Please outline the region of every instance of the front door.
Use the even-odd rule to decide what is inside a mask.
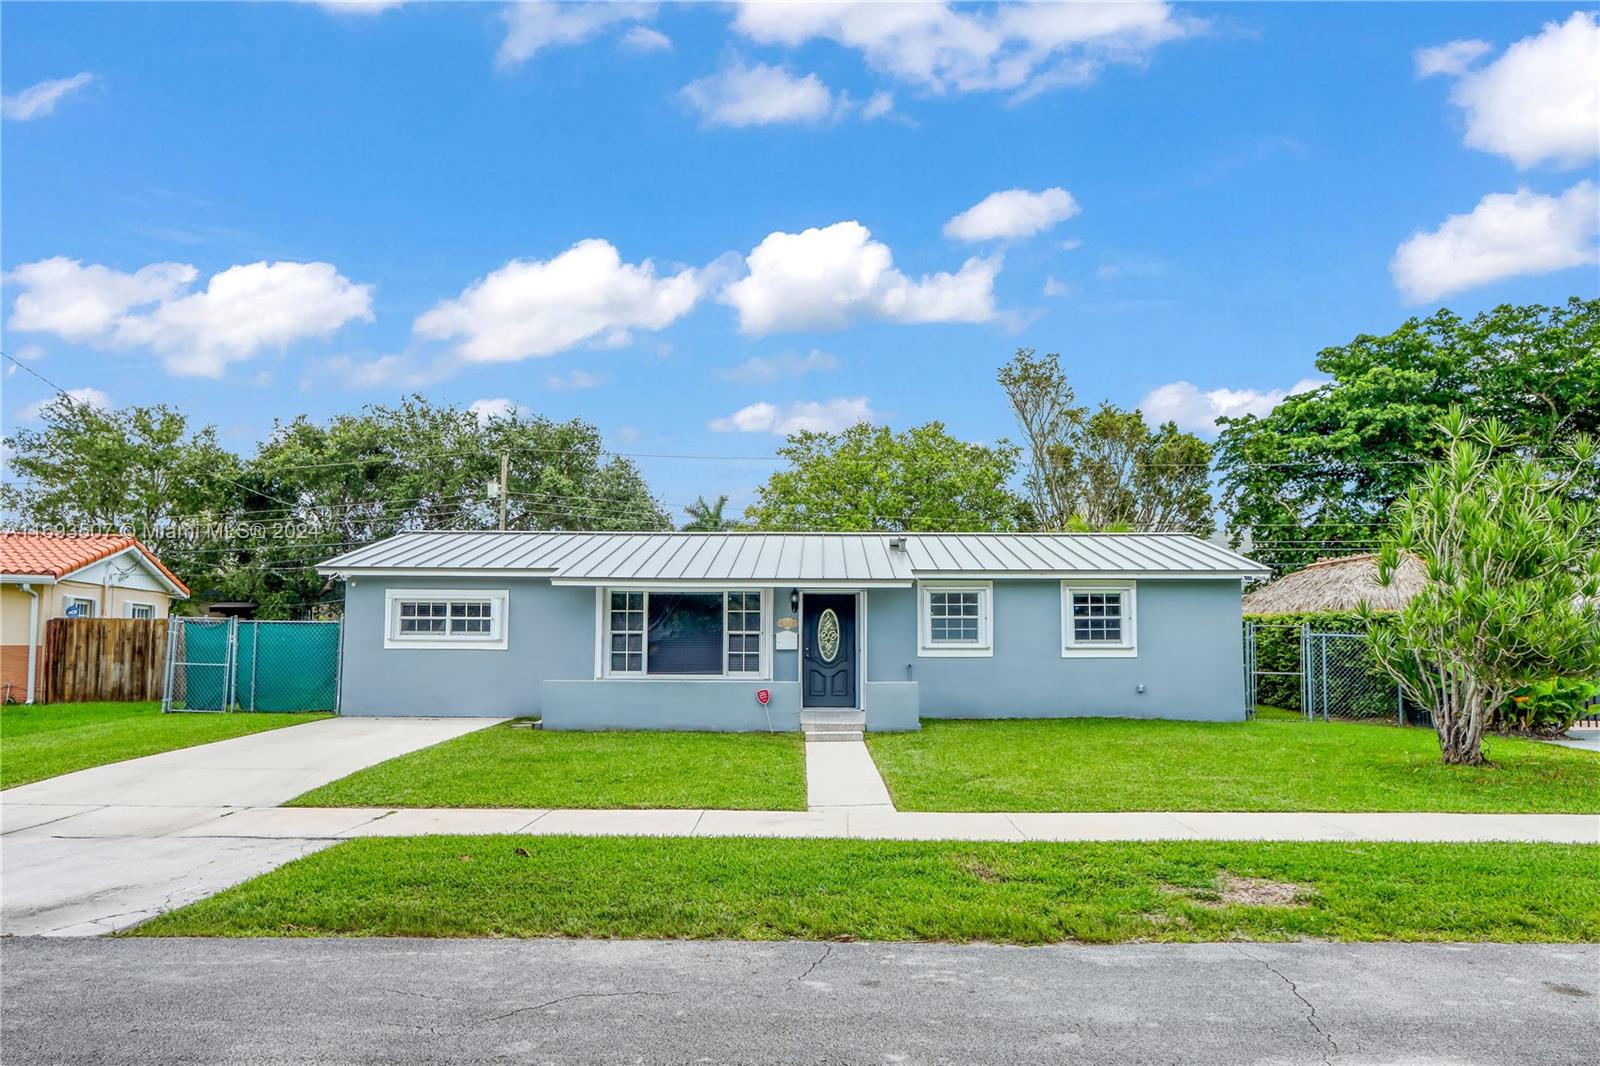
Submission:
[[[856,597],[852,594],[809,594],[804,597],[802,644],[803,705],[809,707],[856,707]]]

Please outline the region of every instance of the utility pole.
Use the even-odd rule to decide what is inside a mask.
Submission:
[[[509,458],[508,453],[503,452],[501,456],[499,489],[500,503],[499,529],[505,532],[507,525],[508,489],[508,478]]]

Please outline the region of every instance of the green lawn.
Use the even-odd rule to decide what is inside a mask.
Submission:
[[[325,718],[326,714],[241,713],[233,714],[178,713],[162,715],[158,701],[141,702],[10,705],[0,707],[0,788],[7,788],[90,767]]]
[[[1490,737],[1484,743],[1491,767],[1447,767],[1440,762],[1436,737],[1430,730],[1362,724],[1279,722],[1206,723],[1113,719],[1058,719],[1054,720],[924,721],[921,733],[869,734],[868,745],[897,806],[904,811],[1269,811],[1600,812],[1600,756],[1521,739]]]
[[[137,928],[133,936],[431,936],[921,940],[1010,942],[1281,939],[1600,942],[1600,847],[1542,844],[1130,843],[1079,844],[691,838],[433,837],[357,839],[313,855]]]
[[[545,732],[503,724],[388,761],[298,796],[291,806],[658,808],[804,810],[806,797],[803,741],[798,734],[643,732]]]

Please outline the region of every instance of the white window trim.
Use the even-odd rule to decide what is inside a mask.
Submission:
[[[71,617],[66,614],[67,610],[74,604],[87,604],[90,613],[85,614],[79,613],[76,618],[96,618],[100,617],[99,605],[95,598],[88,596],[70,595],[64,598],[62,606],[63,617]]]
[[[673,588],[617,585],[596,587],[596,652],[595,675],[596,679],[648,682],[695,681],[751,682],[772,680],[772,589],[746,586],[714,588],[691,587]],[[669,594],[720,594],[723,602],[722,649],[723,672],[718,674],[649,674],[649,600],[652,593]],[[644,593],[645,626],[641,669],[637,671],[613,670],[610,665],[609,601],[612,593]],[[760,595],[761,624],[759,653],[761,669],[755,672],[732,672],[728,670],[728,595],[736,592],[743,593],[754,592]]]
[[[1082,580],[1061,581],[1060,601],[1062,658],[1108,658],[1137,656],[1137,587],[1135,583]],[[1123,598],[1123,642],[1115,644],[1104,642],[1076,642],[1072,622],[1072,596],[1074,592],[1120,592]]]
[[[993,657],[993,581],[922,581],[918,587],[918,657]],[[930,594],[934,591],[974,591],[979,593],[979,638],[975,644],[934,642],[931,635],[931,617]]]
[[[134,601],[130,600],[125,602],[124,607],[125,613],[125,617],[131,619],[135,617],[134,612],[135,608],[143,607],[149,610],[149,618],[154,620],[157,616],[155,603],[147,601]]]
[[[509,610],[509,590],[463,589],[390,589],[385,592],[384,649],[446,648],[464,650],[504,650],[508,647]],[[429,602],[486,601],[493,603],[490,634],[399,634],[399,604],[403,601]]]

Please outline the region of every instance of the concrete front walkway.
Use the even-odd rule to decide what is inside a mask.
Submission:
[[[269,835],[185,835],[186,830],[237,812],[272,807],[304,792],[379,762],[492,725],[499,719],[334,718],[96,767],[0,792],[0,880],[0,933],[92,935],[124,928],[272,869],[329,843],[325,833],[280,833]]]
[[[866,812],[871,811],[890,812],[894,810],[887,788],[864,742],[865,741],[808,741],[805,745],[808,803],[809,811]]]

